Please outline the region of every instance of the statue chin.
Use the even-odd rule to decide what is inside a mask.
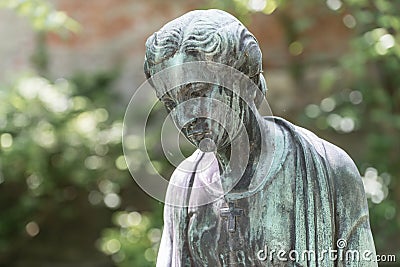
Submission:
[[[226,134],[223,135],[223,138],[218,138],[218,134],[214,134],[209,132],[204,132],[190,133],[190,132],[184,134],[188,141],[198,148],[199,149],[204,152],[216,152],[221,149],[228,146],[230,144],[229,139],[230,138],[224,138]]]

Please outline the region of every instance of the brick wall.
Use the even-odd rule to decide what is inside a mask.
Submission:
[[[122,73],[115,87],[127,97],[145,80],[142,69],[144,53],[144,45],[146,38],[170,20],[190,10],[207,6],[206,1],[184,0],[167,1],[151,0],[100,0],[92,1],[70,0],[57,0],[53,2],[58,9],[65,11],[82,25],[82,31],[77,35],[72,34],[66,37],[53,34],[48,35],[49,70],[52,77],[68,77],[78,72],[93,72],[97,70],[108,70],[120,65]],[[329,68],[335,60],[347,50],[349,32],[340,18],[327,8],[305,8],[299,9],[288,7],[284,13],[278,10],[271,15],[257,14],[251,16],[249,28],[258,39],[263,52],[265,72],[273,107],[276,113],[290,117],[306,104],[318,100],[321,96],[315,93],[317,81],[322,72]],[[1,61],[0,66],[7,71],[0,74],[4,76],[9,71],[13,72],[28,68],[30,56],[34,50],[35,36],[24,19],[17,17],[11,12],[0,11],[0,19],[10,22],[0,24],[0,35],[3,41],[0,45]],[[308,18],[313,26],[298,31],[297,36],[290,36],[292,21]],[[288,71],[293,62],[304,68],[304,80],[301,85]],[[302,53],[295,56],[290,53],[288,48],[294,37],[304,45]],[[305,93],[310,96],[304,99]]]
[[[17,16],[16,14],[9,10],[0,9],[0,69],[1,67],[0,76],[0,80],[10,79],[15,73],[28,70],[30,63],[30,59],[35,47],[35,36],[30,27],[29,23],[23,18]]]

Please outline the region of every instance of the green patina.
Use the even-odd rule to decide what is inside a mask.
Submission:
[[[166,204],[164,212],[164,229],[158,258],[157,266],[378,266],[375,262],[363,258],[363,252],[370,251],[369,257],[374,258],[375,248],[369,224],[368,208],[362,183],[358,171],[350,157],[341,149],[319,138],[309,131],[276,117],[262,117],[255,108],[260,104],[267,89],[262,73],[262,55],[255,37],[233,16],[219,10],[191,11],[170,22],[148,39],[146,47],[145,73],[148,78],[169,67],[189,62],[203,61],[220,63],[234,68],[248,77],[259,89],[243,88],[241,81],[236,84],[238,94],[218,84],[190,83],[167,90],[154,85],[158,97],[173,114],[172,118],[188,139],[200,149],[192,157],[194,163],[191,172],[175,171],[170,181],[179,187],[168,188],[167,199],[169,203],[181,203],[175,206]],[[229,107],[230,113],[218,107],[210,100],[217,100]],[[199,98],[198,102],[179,108],[184,102]],[[360,260],[351,258],[352,251],[358,251]],[[216,200],[203,205],[197,204],[208,198]],[[204,161],[209,163],[207,168],[202,168]],[[211,179],[216,179],[217,183],[207,183]],[[197,114],[210,114],[200,118]],[[230,153],[234,149],[241,153]],[[286,255],[279,255],[280,249]],[[212,120],[217,116],[221,121]]]

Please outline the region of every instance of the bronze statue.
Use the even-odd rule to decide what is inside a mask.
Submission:
[[[376,266],[374,243],[369,224],[368,206],[359,172],[350,157],[341,149],[319,138],[308,130],[298,127],[283,119],[271,116],[263,117],[257,112],[257,108],[264,98],[267,88],[262,72],[262,54],[255,38],[234,16],[219,10],[201,10],[190,12],[170,22],[149,38],[146,43],[145,74],[149,80],[165,69],[190,63],[198,64],[217,63],[216,71],[204,72],[199,75],[213,76],[218,81],[226,80],[229,71],[218,70],[218,66],[227,66],[244,75],[246,79],[229,78],[233,90],[221,83],[191,82],[169,89],[162,82],[150,81],[160,99],[171,113],[174,121],[188,139],[199,148],[188,161],[193,162],[191,171],[183,171],[177,168],[169,182],[175,185],[169,189],[164,210],[164,228],[156,266]],[[243,81],[247,79],[253,84],[248,86]],[[174,77],[168,76],[165,80],[179,78]]]

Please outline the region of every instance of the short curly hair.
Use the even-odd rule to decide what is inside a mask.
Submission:
[[[211,61],[224,64],[235,68],[251,78],[256,85],[261,89],[262,98],[266,91],[266,86],[264,78],[262,74],[262,54],[256,39],[240,21],[228,13],[220,10],[210,9],[212,10],[197,10],[189,12],[180,17],[173,20],[149,37],[146,42],[146,50],[144,66],[144,71],[147,78],[152,77],[158,70],[154,67],[160,64],[179,53],[181,53],[194,56],[197,60],[206,61]]]

